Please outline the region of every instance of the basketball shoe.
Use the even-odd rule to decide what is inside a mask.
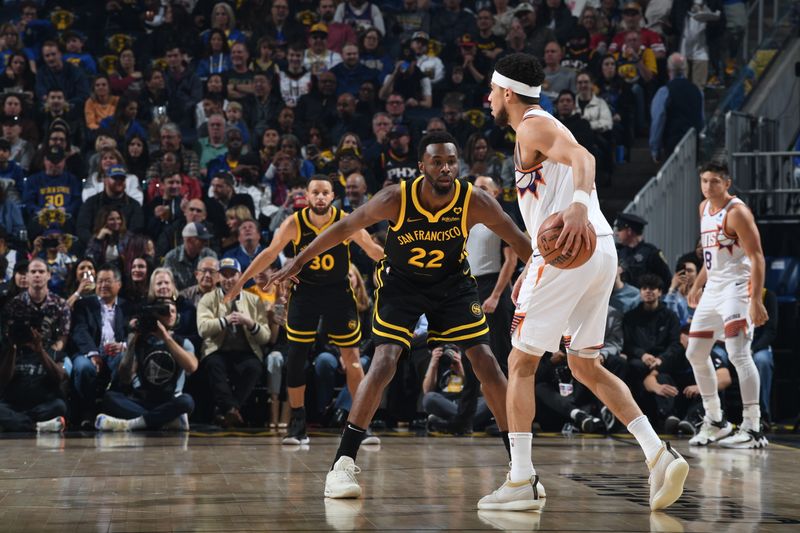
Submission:
[[[539,475],[534,475],[528,480],[517,482],[512,482],[508,473],[506,480],[500,488],[480,499],[478,505],[478,510],[533,511],[539,511],[544,507],[546,500],[545,490],[539,479]]]
[[[765,448],[768,444],[768,440],[766,438],[760,427],[754,427],[751,423],[744,421],[739,427],[737,432],[719,441],[718,444],[722,447],[728,448],[743,449]]]
[[[302,411],[299,410],[292,416],[287,434],[282,440],[282,444],[287,445],[297,445],[308,444],[310,441],[306,431],[306,427],[305,410],[301,408]]]
[[[648,482],[650,486],[650,506],[653,511],[665,508],[673,504],[682,495],[685,480],[688,474],[689,466],[685,459],[665,441],[653,461],[647,463],[650,473]]]
[[[363,445],[380,445],[381,441],[379,437],[372,433],[371,429],[366,429],[364,437],[361,443]]]
[[[711,443],[721,440],[731,434],[733,427],[724,417],[721,421],[716,422],[705,416],[701,427],[697,434],[688,441],[691,446],[705,446]]]
[[[36,423],[36,428],[37,432],[42,433],[56,433],[60,432],[64,430],[66,426],[65,419],[62,415],[49,420]]]
[[[332,469],[327,473],[324,494],[326,498],[357,498],[361,496],[361,488],[356,480],[355,476],[361,472],[361,469],[355,464],[353,459],[346,456],[342,456],[337,460]]]
[[[110,431],[115,432],[130,431],[130,426],[128,420],[113,417],[103,414],[98,414],[95,420],[95,428],[100,431]]]

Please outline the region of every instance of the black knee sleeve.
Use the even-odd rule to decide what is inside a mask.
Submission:
[[[310,344],[300,343],[290,343],[288,350],[288,354],[286,366],[287,370],[287,386],[291,388],[306,386],[305,366],[308,356]]]

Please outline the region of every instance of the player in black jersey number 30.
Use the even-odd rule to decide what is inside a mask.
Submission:
[[[527,261],[532,252],[529,240],[502,210],[494,198],[457,177],[458,153],[455,139],[447,133],[430,133],[421,140],[419,148],[419,168],[424,176],[384,188],[367,203],[317,236],[295,259],[270,278],[270,283],[299,275],[304,264],[362,228],[387,220],[391,222],[384,249],[386,256],[377,267],[377,285],[373,321],[373,337],[377,346],[370,369],[358,388],[333,466],[326,479],[325,496],[332,498],[353,498],[361,496],[361,488],[354,477],[358,470],[355,458],[366,428],[380,403],[383,391],[393,377],[402,350],[409,348],[414,326],[422,313],[429,319],[428,343],[456,342],[462,345],[481,383],[486,400],[502,431],[507,432],[506,401],[507,382],[488,345],[488,327],[479,301],[476,282],[470,274],[466,256],[465,245],[469,228],[478,223],[484,224],[506,241],[523,261]]]

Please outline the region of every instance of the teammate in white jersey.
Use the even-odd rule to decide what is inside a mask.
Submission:
[[[535,245],[540,224],[550,215],[561,211],[564,225],[559,241],[565,242],[568,250],[589,242],[589,221],[598,233],[596,250],[586,264],[574,269],[564,270],[545,264],[535,251],[512,291],[517,307],[512,334],[507,401],[512,461],[507,480],[499,489],[479,500],[478,509],[511,510],[540,510],[545,504],[545,491],[533,467],[531,456],[531,428],[535,409],[534,376],[543,353],[557,351],[562,336],[570,337],[568,363],[574,377],[589,388],[628,428],[643,448],[650,471],[650,507],[655,510],[670,506],[682,493],[689,464],[666,443],[662,442],[636,404],[624,383],[600,364],[598,352],[603,343],[608,304],[616,276],[617,258],[611,228],[601,213],[594,184],[595,164],[593,156],[577,143],[566,127],[540,108],[538,98],[545,76],[539,61],[528,54],[513,54],[498,61],[493,75],[489,99],[495,119],[506,119],[516,132],[515,164],[519,203],[526,228]]]
[[[752,329],[767,322],[768,315],[762,301],[765,272],[765,263],[758,230],[753,215],[743,202],[728,193],[731,181],[726,164],[711,162],[700,168],[701,190],[706,199],[700,204],[701,232],[704,265],[688,295],[688,304],[696,309],[691,324],[686,354],[691,364],[704,405],[705,417],[700,430],[689,442],[693,445],[705,445],[717,441],[721,446],[735,448],[763,448],[769,443],[761,431],[759,398],[760,380],[751,352]],[[729,358],[735,367],[739,378],[743,409],[743,422],[736,433],[731,435],[732,427],[723,415],[717,389],[717,380],[710,356],[710,352],[716,339],[724,339]]]

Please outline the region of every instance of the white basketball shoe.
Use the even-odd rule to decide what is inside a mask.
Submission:
[[[761,429],[760,424],[755,428],[751,423],[744,421],[739,427],[737,432],[718,442],[721,447],[740,449],[751,449],[764,448],[768,445],[768,441]]]
[[[688,463],[677,451],[673,450],[668,442],[664,442],[653,461],[647,463],[650,473],[649,479],[650,491],[650,506],[653,511],[666,508],[673,504],[682,494],[689,469]]]
[[[361,470],[354,462],[352,458],[345,456],[341,456],[335,463],[332,470],[327,473],[324,494],[326,498],[357,498],[361,496],[361,489],[355,477]]]
[[[733,430],[733,425],[724,418],[717,422],[713,421],[706,416],[703,420],[700,430],[689,441],[690,446],[705,446],[711,443],[716,442],[730,435]]]
[[[517,482],[512,482],[509,474],[501,487],[480,499],[478,505],[478,510],[515,511],[539,511],[545,506],[546,500],[545,490],[539,479],[539,475],[534,475],[528,480]]]

